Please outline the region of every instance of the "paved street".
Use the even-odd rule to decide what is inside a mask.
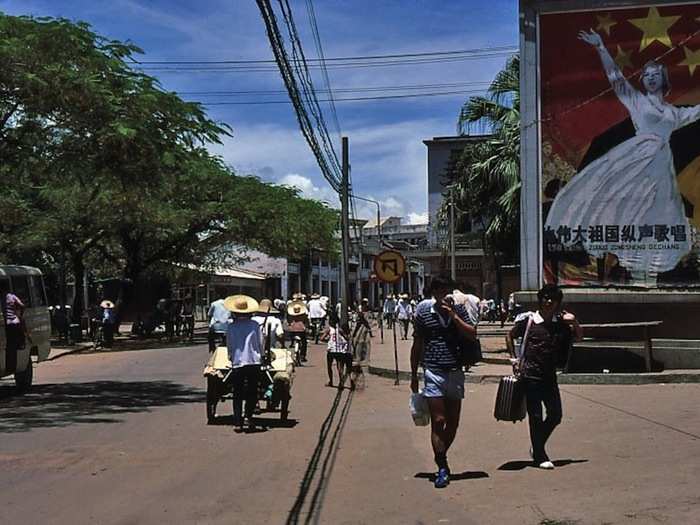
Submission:
[[[455,479],[447,489],[436,491],[429,480],[433,468],[427,429],[413,427],[408,413],[406,383],[394,388],[392,381],[373,376],[366,377],[366,389],[352,393],[323,387],[325,375],[322,347],[311,346],[311,366],[299,369],[293,389],[292,425],[282,428],[271,414],[268,430],[251,434],[236,434],[224,416],[222,425],[206,426],[201,371],[208,352],[204,346],[66,356],[38,367],[32,395],[13,398],[8,380],[0,383],[0,503],[4,523],[96,524],[208,523],[570,523],[697,523],[700,510],[697,482],[700,469],[700,420],[696,417],[700,385],[563,387],[565,422],[553,437],[550,452],[559,468],[549,473],[527,467],[527,425],[496,423],[491,416],[495,385],[470,385],[459,435],[450,457]],[[220,408],[221,415],[230,415],[230,402]]]

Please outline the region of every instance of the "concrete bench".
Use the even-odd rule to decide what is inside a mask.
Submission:
[[[651,333],[653,328],[661,325],[664,321],[641,321],[639,322],[601,323],[587,324],[581,324],[584,332],[584,336],[590,336],[590,332],[599,333],[612,334],[617,337],[621,332],[627,334],[633,334],[632,341],[641,341],[643,345],[645,363],[647,372],[651,372],[653,360],[652,355],[652,338]],[[575,347],[572,347],[564,371],[565,373],[569,371],[569,367]],[[616,341],[620,339],[615,337]]]

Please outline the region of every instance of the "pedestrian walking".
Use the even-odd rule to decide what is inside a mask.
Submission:
[[[413,317],[413,308],[410,303],[408,294],[402,294],[399,300],[395,310],[396,319],[398,320],[401,326],[401,330],[402,334],[401,339],[404,340],[408,339],[408,332],[409,326]]]
[[[389,330],[393,329],[395,317],[396,303],[395,297],[393,294],[389,294],[385,300],[383,306],[383,312],[384,318],[387,323],[387,327]]]
[[[335,363],[338,376],[337,388],[342,388],[346,377],[349,372],[352,365],[352,355],[349,342],[349,327],[347,323],[341,327],[339,320],[333,315],[329,320],[329,326],[324,332],[323,339],[327,341],[327,366],[328,382],[326,386],[333,387],[333,363]]]
[[[12,371],[16,369],[18,352],[24,348],[26,343],[24,317],[25,305],[19,297],[10,291],[9,285],[9,281],[0,278],[0,296],[2,311],[5,321],[6,353],[5,370]]]
[[[369,316],[370,314],[370,309],[369,302],[367,298],[363,298],[360,303],[357,307],[356,312],[356,322],[355,327],[352,338],[355,339],[360,331],[361,328],[364,328],[368,332],[369,337],[373,337]]]
[[[307,306],[312,330],[312,336],[314,339],[317,345],[321,334],[322,326],[325,320],[327,312],[319,295],[317,294],[312,294]]]
[[[221,336],[226,334],[230,318],[231,317],[230,312],[226,307],[224,297],[211,302],[208,312],[209,323],[208,336],[208,342],[209,352],[213,353],[216,348],[216,340],[217,336]]]
[[[101,309],[102,307],[101,321],[103,333],[103,348],[111,348],[113,345],[116,319],[115,308],[115,304],[110,300],[103,300],[100,304]]]
[[[232,366],[233,408],[234,424],[242,429],[245,425],[251,431],[255,426],[252,418],[257,402],[257,392],[264,348],[262,328],[259,323],[252,319],[253,315],[259,311],[259,303],[251,297],[244,295],[235,295],[225,298],[224,305],[226,310],[232,313],[234,317],[233,322],[228,324],[226,339],[228,353]],[[243,405],[245,401],[245,412],[243,412]]]
[[[438,470],[434,482],[435,488],[443,488],[449,484],[450,472],[446,455],[455,438],[460,419],[461,403],[464,396],[464,378],[459,340],[464,339],[476,340],[476,328],[472,326],[465,306],[457,304],[447,296],[454,288],[454,283],[447,277],[438,276],[433,279],[430,286],[432,297],[421,302],[416,308],[414,337],[411,353],[411,391],[418,394],[418,366],[422,365],[424,372],[424,383],[423,396],[427,399],[431,420],[431,442]]]
[[[562,404],[556,376],[556,367],[564,365],[573,339],[580,340],[584,333],[574,314],[562,310],[563,293],[555,284],[548,284],[538,291],[538,311],[521,316],[506,337],[506,345],[512,357],[517,358],[514,342],[515,338],[523,338],[519,365],[513,365],[524,384],[531,442],[530,454],[535,465],[543,469],[553,469],[554,466],[546,452],[545,446],[553,431],[562,419]],[[546,411],[546,419],[543,414],[543,405]]]
[[[295,300],[288,304],[287,309],[287,320],[289,336],[290,341],[293,343],[295,337],[298,337],[300,341],[299,346],[299,354],[297,358],[300,364],[307,361],[307,346],[308,310],[306,305],[300,300]]]

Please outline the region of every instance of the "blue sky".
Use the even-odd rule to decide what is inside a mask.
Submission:
[[[39,16],[57,16],[89,22],[97,32],[109,38],[132,41],[144,50],[143,60],[236,60],[273,58],[255,0],[0,0],[1,12]],[[317,0],[314,4],[325,57],[427,52],[517,45],[517,2],[513,0],[431,0],[358,1]],[[454,135],[458,110],[468,95],[336,103],[341,132],[349,138],[354,192],[381,201],[383,215],[401,215],[414,222],[424,218],[427,209],[426,148],[421,141],[435,136]],[[333,192],[323,179],[300,133],[291,104],[207,106],[210,117],[233,127],[233,136],[221,147],[211,147],[240,173],[254,174],[270,182],[294,184],[309,196],[336,203]],[[489,81],[507,59],[502,58],[380,68],[329,70],[331,85],[334,89],[344,88]],[[278,72],[175,72],[153,71],[166,89],[182,92],[266,90],[284,90]],[[290,0],[307,57],[316,56],[304,1]],[[214,101],[260,100],[260,96],[226,97],[182,95],[187,99]],[[358,201],[358,216],[372,218],[375,207]],[[314,78],[316,87],[324,87],[320,74]],[[264,99],[286,99],[286,95],[267,95]],[[331,115],[324,104],[328,124],[333,131]]]

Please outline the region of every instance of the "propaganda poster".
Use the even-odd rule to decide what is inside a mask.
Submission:
[[[540,19],[540,69],[544,275],[547,282],[586,286],[700,286],[699,241],[700,211],[700,4],[631,8],[542,15]]]

